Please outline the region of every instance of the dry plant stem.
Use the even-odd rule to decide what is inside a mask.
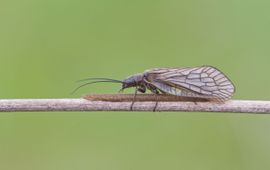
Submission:
[[[42,111],[106,111],[130,111],[130,106],[132,101],[129,100],[129,97],[133,98],[133,95],[120,95],[122,96],[116,95],[111,95],[105,96],[114,100],[108,101],[101,101],[103,100],[94,101],[102,96],[98,95],[90,95],[85,97],[89,99],[4,99],[0,100],[0,112],[11,112]],[[162,101],[161,99],[165,99],[166,97],[159,96],[158,99],[159,102],[156,111],[172,111],[201,112],[224,112],[247,113],[270,113],[270,101],[263,101],[241,100],[231,100],[224,103],[209,102],[195,101],[186,101],[166,100]],[[138,93],[136,100],[133,107],[133,111],[152,111],[155,106],[156,100],[148,101],[152,95],[139,95]],[[121,97],[125,99],[124,101],[119,101],[118,97]]]
[[[169,95],[159,94],[161,95],[151,94],[137,94],[135,100],[138,101],[144,102],[147,101],[158,101],[162,102],[169,101],[167,102],[176,101],[184,101],[201,102],[205,102],[209,101],[208,99],[204,98],[190,97],[186,97]],[[82,97],[84,98],[91,101],[101,101],[120,102],[129,101],[129,102],[134,100],[134,94],[93,94],[89,95],[86,95]]]

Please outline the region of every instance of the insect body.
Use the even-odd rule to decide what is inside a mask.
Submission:
[[[182,68],[159,68],[147,70],[142,74],[133,75],[126,79],[122,81],[123,86],[122,89],[133,87],[137,87],[138,91],[144,93],[148,89],[155,94],[162,93],[179,96],[194,97],[199,97],[204,98],[215,99],[221,101],[225,101],[231,98],[235,90],[234,86],[232,83],[222,72],[215,68],[210,66],[200,66],[202,67]]]
[[[235,91],[235,88],[231,81],[219,70],[211,66],[199,66],[201,67],[178,68],[160,68],[150,69],[143,72],[145,73],[133,75],[124,80],[123,81],[105,78],[97,78],[83,79],[86,80],[97,80],[93,82],[89,82],[78,87],[75,91],[79,88],[88,84],[103,82],[107,82],[122,83],[122,90],[132,87],[136,87],[136,95],[137,91],[145,93],[148,88],[152,93],[157,94],[161,93],[170,95],[190,97],[206,98],[210,100],[225,101],[231,98]]]

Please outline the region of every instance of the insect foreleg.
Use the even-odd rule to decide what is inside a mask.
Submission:
[[[138,91],[138,87],[136,86],[135,92],[134,95],[130,108],[131,112],[133,110],[133,106],[135,102],[136,96]]]

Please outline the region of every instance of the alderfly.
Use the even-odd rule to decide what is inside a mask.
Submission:
[[[221,71],[214,67],[210,66],[202,66],[198,67],[178,68],[156,68],[147,70],[140,74],[136,74],[129,77],[123,80],[118,80],[106,78],[89,78],[80,81],[92,80],[84,84],[75,89],[74,92],[82,87],[90,84],[104,82],[121,83],[122,87],[120,91],[122,91],[127,88],[134,87],[136,88],[134,98],[135,99],[137,92],[145,93],[147,88],[149,90],[155,94],[165,94],[178,96],[191,97],[202,98],[207,99],[210,101],[216,101],[223,102],[230,99],[233,95],[235,91],[235,87],[228,77],[224,75]],[[134,103],[134,99],[131,105],[131,110]],[[154,109],[155,110],[157,103]]]

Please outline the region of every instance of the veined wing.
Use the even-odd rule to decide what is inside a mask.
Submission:
[[[180,96],[196,97],[211,98],[223,101],[230,99],[235,92],[235,88],[231,81],[219,70],[211,66],[200,66],[202,67],[182,68],[158,68],[144,71],[144,74],[148,82],[149,82],[156,87],[162,91],[169,94]]]

